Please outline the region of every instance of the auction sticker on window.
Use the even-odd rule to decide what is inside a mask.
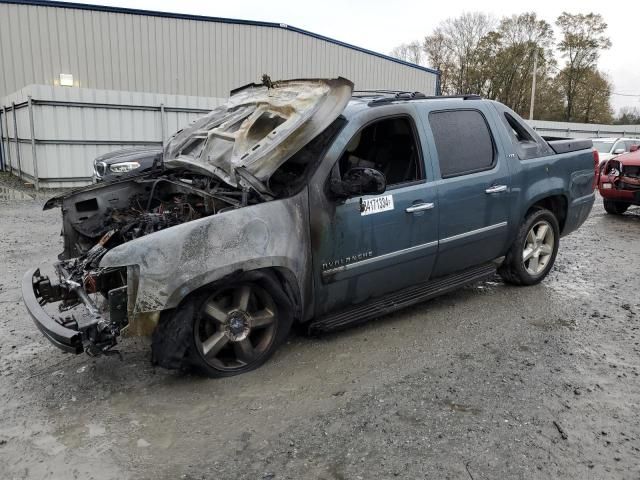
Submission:
[[[377,197],[365,199],[360,199],[360,210],[362,216],[393,210],[394,208],[393,195],[387,195],[385,196]]]

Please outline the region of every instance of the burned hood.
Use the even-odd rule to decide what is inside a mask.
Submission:
[[[281,165],[301,148],[331,124],[342,112],[350,99],[353,87],[353,82],[341,77],[336,79],[301,79],[272,82],[267,79],[263,84],[251,84],[233,91],[227,102],[174,135],[167,144],[164,154],[164,165],[169,168],[185,168],[202,173],[213,174],[232,186],[255,187],[254,178],[265,183]]]

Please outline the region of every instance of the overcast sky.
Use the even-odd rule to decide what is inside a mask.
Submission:
[[[388,53],[396,45],[424,37],[441,21],[449,17],[454,17],[464,12],[481,11],[497,17],[534,10],[539,16],[553,25],[558,15],[565,11],[572,13],[601,13],[609,26],[608,33],[612,42],[612,49],[602,52],[599,66],[609,77],[614,86],[613,92],[639,95],[635,96],[612,95],[612,104],[616,111],[623,106],[640,106],[640,0],[621,1],[569,0],[522,2],[511,0],[448,0],[443,2],[398,0],[324,0],[318,3],[295,0],[246,0],[226,1],[170,0],[115,0],[93,1],[89,0],[82,3],[88,3],[173,12],[284,23],[382,53]]]

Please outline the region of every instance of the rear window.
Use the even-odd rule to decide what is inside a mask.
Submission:
[[[456,110],[452,111],[431,112],[428,119],[433,133],[438,156],[441,174],[443,178],[471,173],[491,168],[494,162],[494,144],[484,116],[477,110]]]

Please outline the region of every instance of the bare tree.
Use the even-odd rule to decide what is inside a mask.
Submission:
[[[415,64],[422,65],[424,60],[424,54],[422,44],[418,41],[414,41],[409,43],[404,43],[397,46],[390,52],[390,55],[396,58]]]
[[[426,56],[428,66],[432,67],[440,72],[440,94],[452,94],[453,90],[451,86],[451,78],[454,73],[455,65],[452,53],[447,46],[447,38],[439,27],[433,33],[425,38],[423,44],[423,50]]]
[[[605,36],[606,26],[599,14],[572,15],[564,12],[557,20],[562,36],[557,48],[567,60],[559,74],[555,58],[553,29],[549,23],[537,17],[536,13],[531,12],[502,18],[498,23],[491,17],[482,13],[468,13],[441,22],[421,43],[413,42],[397,46],[391,54],[404,60],[425,64],[440,71],[440,90],[442,94],[479,93],[485,97],[501,101],[523,116],[530,110],[533,64],[537,60],[536,118],[550,120],[609,121],[611,117],[610,98],[611,84],[597,69],[599,51],[610,46],[609,39]]]
[[[494,18],[481,12],[465,13],[459,17],[446,19],[439,28],[445,39],[444,47],[452,57],[454,64],[454,71],[451,77],[451,86],[455,94],[476,93],[471,91],[471,80],[473,71],[477,64],[483,58],[478,55],[478,47],[483,37],[491,31],[495,23]]]

